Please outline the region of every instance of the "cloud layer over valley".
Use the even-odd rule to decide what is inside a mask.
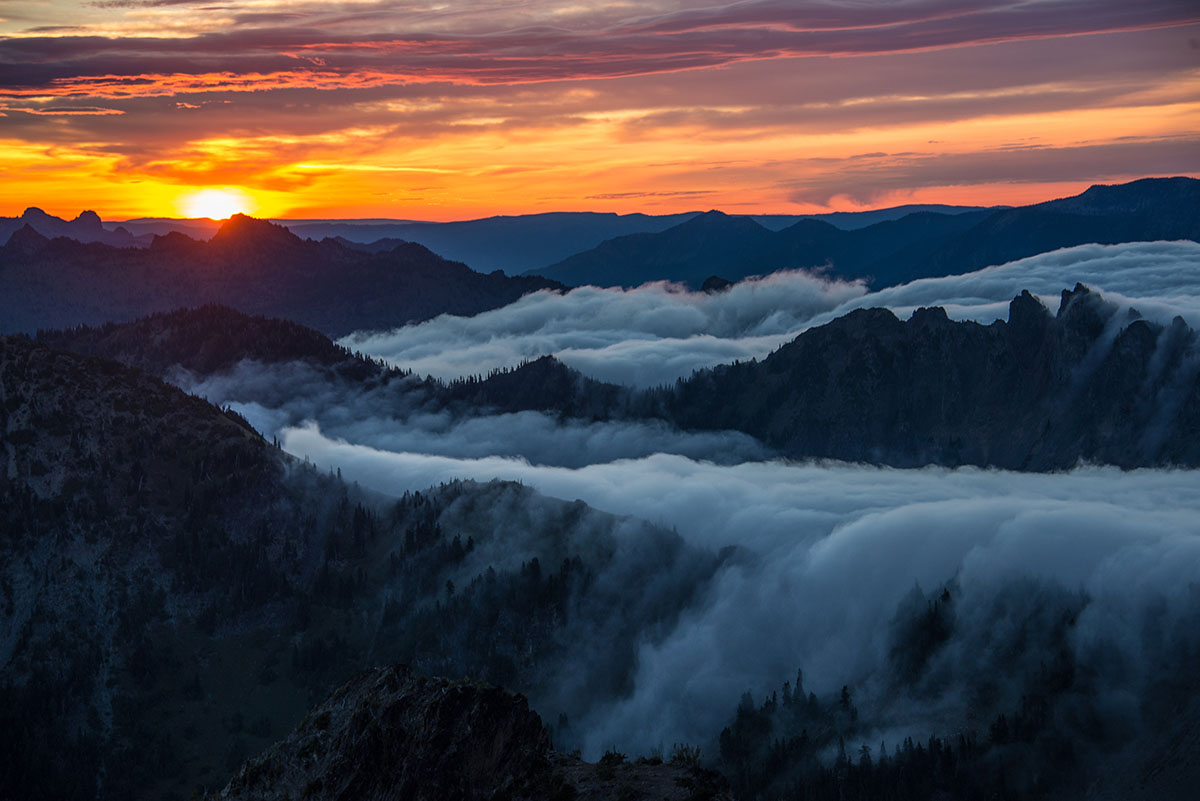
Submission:
[[[305,365],[242,363],[232,370],[202,378],[181,373],[174,380],[216,402],[231,404],[286,449],[369,489],[393,496],[456,479],[516,481],[547,495],[676,530],[693,554],[706,553],[718,566],[669,626],[644,622],[620,693],[592,696],[566,679],[568,668],[534,697],[553,716],[565,696],[580,699],[570,735],[592,759],[614,746],[633,754],[688,741],[712,749],[746,690],[763,699],[803,668],[805,689],[827,699],[850,687],[864,743],[982,731],[1000,714],[1017,714],[1031,694],[1048,697],[1055,731],[1077,744],[1081,761],[1152,743],[1156,729],[1174,724],[1147,701],[1163,682],[1190,682],[1188,666],[1200,650],[1200,500],[1196,470],[1133,470],[1082,465],[1068,472],[1028,474],[975,468],[902,470],[841,463],[785,463],[744,434],[683,432],[655,422],[569,420],[531,411],[500,415],[484,409],[433,407],[415,377],[378,383],[341,382]],[[564,294],[544,292],[470,319],[444,317],[389,333],[350,337],[345,344],[423,373],[455,379],[551,352],[592,376],[642,385],[663,383],[704,364],[763,355],[798,332],[855,308],[884,305],[905,316],[915,307],[945,304],[951,317],[986,322],[1005,316],[1010,298],[1027,288],[1054,310],[1061,290],[1081,281],[1154,319],[1200,321],[1200,244],[1156,243],[1071,248],[966,275],[920,281],[877,293],[801,273],[782,273],[707,295],[658,284],[627,291],[585,288]],[[492,510],[495,553],[523,560],[538,547],[498,509]],[[603,602],[637,606],[646,587],[594,586]],[[636,556],[670,575],[677,555],[646,539]],[[937,600],[945,629],[931,641],[919,632]],[[571,647],[590,660],[598,644],[589,640]],[[1047,695],[1047,682],[1068,674],[1071,680]]]
[[[552,496],[582,500],[597,508],[675,527],[690,544],[714,550],[734,544],[746,554],[717,576],[707,595],[661,643],[642,645],[632,696],[587,721],[586,749],[594,756],[615,742],[637,751],[680,741],[700,742],[720,728],[740,692],[767,692],[803,667],[809,688],[825,694],[848,682],[862,689],[858,703],[890,738],[956,729],[968,724],[972,670],[999,671],[1006,626],[1039,626],[1021,617],[1031,612],[1022,596],[1082,597],[1083,610],[1070,634],[1070,647],[1119,698],[1136,699],[1155,664],[1183,645],[1193,647],[1185,622],[1200,609],[1193,584],[1200,571],[1200,509],[1195,472],[1087,468],[1048,476],[968,469],[893,470],[842,464],[748,463],[724,467],[666,454],[575,469],[536,466],[507,458],[466,459],[391,451],[328,439],[314,425],[283,431],[283,445],[372,488],[392,494],[457,477],[514,479]],[[924,706],[890,696],[889,635],[897,607],[916,584],[930,592],[952,581],[958,599],[959,627],[939,659],[946,687]]]
[[[944,305],[951,318],[986,323],[1007,317],[1008,302],[1026,288],[1054,311],[1061,291],[1082,281],[1118,303],[1133,305],[1146,316],[1166,323],[1178,313],[1194,327],[1200,325],[1200,244],[1192,242],[1150,242],[1109,246],[1087,245],[1052,252],[963,275],[921,280],[869,294],[861,284],[834,283],[802,271],[784,272],[739,283],[726,292],[709,294],[657,283],[630,290],[585,287],[563,294],[541,291],[501,309],[466,318],[444,316],[387,333],[355,334],[341,340],[345,345],[414,372],[449,379],[517,365],[523,360],[551,354],[592,378],[641,387],[670,383],[702,367],[764,356],[811,325],[821,324],[856,308],[887,306],[903,318],[920,306]]]

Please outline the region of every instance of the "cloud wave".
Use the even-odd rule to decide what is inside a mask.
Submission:
[[[446,379],[478,374],[544,355],[553,355],[592,378],[641,387],[670,383],[702,367],[765,356],[810,326],[822,324],[856,308],[886,307],[905,318],[920,306],[945,306],[951,318],[986,323],[1007,318],[1009,301],[1027,288],[1054,311],[1061,291],[1082,281],[1122,305],[1132,305],[1148,317],[1165,322],[1180,314],[1194,327],[1200,327],[1200,244],[1192,242],[1152,242],[1115,245],[1086,245],[1056,251],[962,275],[922,280],[868,294],[862,285],[827,281],[802,271],[783,272],[738,284],[727,292],[710,295],[659,283],[628,290],[585,287],[563,294],[547,292],[530,295],[509,306],[470,318],[444,317],[385,333],[355,334],[341,340],[344,345],[410,370]]]
[[[965,640],[951,643],[951,654],[970,664],[970,648],[988,643],[995,610],[1005,593],[1043,587],[1083,593],[1088,600],[1073,639],[1081,659],[1098,647],[1119,655],[1134,673],[1100,677],[1117,691],[1136,694],[1154,667],[1141,635],[1146,615],[1153,613],[1163,631],[1176,632],[1194,610],[1188,589],[1200,573],[1200,506],[1196,471],[1132,471],[1085,466],[1065,474],[1034,475],[975,469],[898,470],[843,464],[748,463],[726,467],[666,454],[574,469],[538,466],[510,458],[467,459],[395,452],[330,439],[312,424],[283,431],[283,446],[377,490],[393,494],[455,477],[517,480],[553,497],[582,500],[597,508],[674,527],[689,543],[714,550],[734,544],[748,553],[723,571],[710,591],[663,641],[641,647],[632,695],[587,720],[586,752],[595,755],[616,742],[637,752],[677,741],[703,742],[722,727],[742,691],[767,692],[803,666],[809,688],[825,694],[850,681],[863,689],[859,704],[875,708],[875,725],[916,737],[965,726],[968,675],[951,669],[946,690],[927,707],[895,706],[886,695],[888,631],[895,609],[916,584],[928,590],[955,581]]]

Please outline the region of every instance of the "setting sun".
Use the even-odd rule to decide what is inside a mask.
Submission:
[[[205,217],[213,219],[226,219],[237,213],[248,213],[254,209],[249,195],[239,190],[233,189],[206,189],[183,196],[180,202],[181,211],[188,217]]]

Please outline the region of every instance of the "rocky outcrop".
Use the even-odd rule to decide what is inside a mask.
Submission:
[[[1144,320],[1135,311],[1122,312],[1083,285],[1064,291],[1056,315],[1025,291],[1011,302],[1009,320],[986,325],[951,321],[942,308],[922,308],[904,322],[887,309],[861,309],[804,333],[763,360],[705,370],[662,395],[661,413],[687,429],[738,429],[795,458],[829,458],[903,466],[968,464],[1037,471],[1069,468],[1082,460],[1126,467],[1200,464],[1200,361],[1195,334],[1180,318],[1166,326]]]
[[[218,797],[225,799],[309,798],[334,800],[409,799],[413,801],[466,801],[475,799],[543,797],[550,774],[548,737],[537,714],[529,710],[526,699],[492,686],[420,677],[402,666],[363,672],[340,688],[315,710],[288,737],[242,767]]]
[[[103,226],[101,218],[93,211],[85,210],[71,221],[49,214],[37,207],[29,207],[18,217],[0,217],[0,244],[26,227],[46,238],[65,237],[81,242],[98,242],[117,247],[147,247],[152,239],[148,236],[135,236],[125,228],[119,226],[110,231]]]
[[[419,676],[407,667],[396,666],[365,671],[338,689],[282,741],[243,765],[226,787],[210,801],[267,801],[304,798],[319,801],[483,801],[488,798],[515,801],[611,801],[638,798],[672,801],[728,798],[722,777],[692,764],[665,764],[660,760],[629,761],[611,752],[597,765],[554,752],[539,716],[530,710],[525,698],[485,684]]]

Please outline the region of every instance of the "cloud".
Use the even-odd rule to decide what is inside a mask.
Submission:
[[[1040,183],[1071,180],[1084,172],[1095,182],[1123,179],[1131,174],[1139,176],[1189,174],[1200,170],[1200,137],[1181,135],[1165,137],[1136,137],[1132,140],[1057,146],[1041,143],[1017,143],[985,152],[951,153],[882,153],[839,160],[828,169],[790,183],[791,199],[796,202],[829,205],[836,197],[845,197],[865,206],[899,190],[910,190],[915,187],[984,184],[1002,181]],[[929,114],[927,107],[917,113]]]
[[[1108,246],[1088,245],[1065,249],[958,276],[922,280],[868,294],[860,284],[830,282],[804,272],[783,272],[742,283],[721,294],[690,292],[661,283],[630,290],[585,287],[564,294],[545,292],[527,296],[514,304],[470,318],[442,317],[387,333],[350,335],[341,344],[419,373],[450,379],[516,365],[523,360],[551,354],[593,378],[642,387],[670,383],[701,367],[763,357],[810,326],[821,324],[856,308],[887,307],[904,318],[920,306],[945,306],[950,317],[987,323],[1007,317],[1008,303],[1025,288],[1039,296],[1052,311],[1057,309],[1059,293],[1081,281],[1123,305],[1133,305],[1146,316],[1166,322],[1179,313],[1194,327],[1200,327],[1200,244],[1189,242],[1150,242]]]
[[[1184,29],[1152,27],[1171,16],[1166,6],[1100,4],[1071,20],[1078,3],[1038,3],[962,8],[942,3],[902,3],[865,9],[838,4],[722,4],[706,9],[672,3],[579,10],[550,2],[509,7],[451,4],[441,12],[374,3],[329,6],[261,3],[251,19],[226,5],[75,9],[69,20],[47,5],[48,21],[72,22],[71,35],[46,35],[0,21],[0,94],[10,146],[61,147],[52,160],[15,159],[0,199],[20,209],[47,190],[47,173],[110,200],[99,209],[107,217],[156,213],[179,184],[238,184],[265,194],[261,207],[278,216],[379,216],[459,218],[568,208],[687,211],[696,197],[719,197],[718,207],[771,213],[823,204],[932,202],[1017,203],[1082,189],[1089,181],[1196,172],[1187,139],[1196,128],[1195,71]],[[413,186],[391,175],[312,170],[312,164],[451,167],[458,172]],[[1015,36],[983,47],[975,34],[1008,26]],[[35,114],[39,109],[110,108],[124,114]],[[1094,24],[1120,33],[1075,36]],[[1039,145],[1037,151],[1009,147],[1016,138]]]
[[[630,290],[583,287],[564,294],[539,291],[505,307],[469,318],[443,317],[382,334],[354,334],[340,341],[347,347],[380,357],[419,374],[447,378],[488,372],[491,368],[513,366],[525,359],[551,354],[595,377],[643,387],[673,381],[701,367],[767,353],[814,315],[865,293],[862,284],[834,282],[800,271],[777,273],[761,279],[745,281],[722,293],[693,292],[662,282]]]
[[[25,37],[0,41],[0,63],[20,64],[22,69],[0,80],[3,85],[56,92],[66,87],[85,92],[88,79],[166,73],[160,66],[168,59],[178,75],[217,76],[222,73],[302,76],[311,73],[315,82],[361,85],[362,76],[373,75],[390,82],[439,81],[474,83],[516,83],[614,77],[707,68],[751,60],[828,55],[859,55],[928,50],[976,44],[1172,26],[1197,21],[1200,15],[1165,0],[1134,5],[1114,2],[995,3],[984,5],[928,0],[874,9],[866,16],[861,9],[825,3],[735,3],[696,10],[683,5],[656,19],[644,13],[580,17],[582,24],[562,25],[561,5],[543,4],[524,14],[420,13],[370,4],[335,15],[316,5],[285,6],[286,18],[266,9],[231,27],[227,7],[189,8],[149,18],[133,9],[120,19],[81,25],[101,36]],[[178,23],[187,20],[194,35],[180,37]]]
[[[180,373],[175,381],[218,402],[231,403],[285,448],[372,490],[392,496],[459,478],[517,481],[539,492],[628,518],[613,531],[623,555],[584,603],[621,605],[621,649],[608,648],[613,629],[565,627],[565,658],[547,667],[533,697],[544,713],[572,709],[572,730],[589,757],[615,745],[630,754],[687,741],[709,748],[745,690],[761,697],[803,668],[808,689],[824,695],[852,685],[864,741],[978,730],[998,712],[1012,712],[1051,654],[1067,648],[1083,679],[1068,701],[1092,717],[1067,715],[1055,723],[1083,743],[1091,741],[1073,720],[1097,720],[1142,742],[1151,685],[1199,650],[1200,501],[1197,470],[1120,470],[1087,465],[1059,474],[1025,474],[972,468],[904,470],[838,463],[792,463],[774,460],[750,440],[735,434],[692,435],[645,423],[581,423],[535,414],[452,413],[431,404],[414,378],[368,388],[335,382],[307,366],[242,364],[229,373],[200,380]],[[771,339],[856,306],[887,305],[900,311],[945,302],[957,318],[987,320],[1004,315],[1010,298],[1027,287],[1054,305],[1059,291],[1080,279],[1158,319],[1200,311],[1200,244],[1158,242],[1070,248],[966,275],[920,281],[868,295],[861,288],[791,272],[712,296],[658,285],[628,291],[588,288],[565,294],[543,293],[478,318],[437,320],[377,337],[400,353],[461,369],[449,354],[464,348],[478,373],[480,359],[506,359],[545,344],[592,355],[598,368],[634,375],[641,347],[662,346],[658,360],[699,358],[700,347]],[[490,537],[461,576],[463,583],[487,563],[514,564],[536,551],[558,559],[566,548],[585,553],[611,548],[613,539],[582,526],[533,542],[555,527],[526,524],[547,510],[523,496],[484,505]],[[954,628],[911,683],[899,683],[894,655],[898,620],[944,586],[953,591]],[[620,578],[652,564],[672,586],[695,587],[680,613],[663,624],[664,584]],[[599,663],[620,672],[622,693],[592,692],[577,679]],[[635,522],[637,518],[678,532],[688,546],[683,563],[665,538]],[[723,554],[714,576],[704,572],[705,555]]]
[[[725,464],[769,458],[773,453],[748,435],[735,432],[681,432],[660,421],[626,423],[562,420],[534,411],[498,414],[476,409],[457,414],[440,405],[417,380],[400,380],[377,386],[343,383],[306,364],[291,363],[267,365],[244,360],[226,373],[200,378],[178,369],[170,378],[174,383],[221,406],[231,405],[268,437],[302,424],[315,423],[332,436],[390,450],[443,455],[456,458],[512,457],[534,464],[575,467],[665,453]]]
[[[724,569],[666,638],[641,645],[631,696],[593,713],[586,723],[585,751],[593,756],[615,743],[634,752],[685,741],[706,743],[725,724],[742,691],[769,692],[802,666],[809,689],[826,694],[847,683],[862,689],[857,701],[867,725],[920,738],[966,726],[972,668],[995,680],[1004,638],[996,615],[1013,614],[1031,597],[1060,598],[1083,592],[1083,609],[1070,644],[1082,661],[1101,646],[1135,673],[1100,674],[1097,682],[1115,692],[1139,694],[1160,654],[1147,651],[1142,629],[1152,613],[1164,631],[1183,636],[1186,616],[1196,613],[1187,588],[1200,573],[1200,500],[1194,492],[1196,471],[1132,471],[1086,466],[1064,474],[1036,475],[969,469],[894,470],[843,464],[751,463],[723,466],[663,455],[574,469],[535,466],[511,458],[464,459],[394,452],[328,439],[313,425],[284,431],[283,446],[379,491],[397,493],[454,477],[514,479],[554,497],[582,500],[596,508],[673,527],[693,546],[715,550],[733,544],[750,553]],[[953,580],[962,623],[943,655],[946,686],[927,704],[902,703],[889,691],[888,636],[897,608],[916,584],[931,591]]]
[[[1008,302],[1026,288],[1053,311],[1057,310],[1060,293],[1079,281],[1101,292],[1105,298],[1124,307],[1133,306],[1145,316],[1165,324],[1179,314],[1193,327],[1200,327],[1200,243],[1181,241],[1074,246],[961,275],[923,279],[871,293],[813,317],[811,324],[822,324],[855,308],[884,307],[892,310],[903,318],[921,306],[944,306],[951,318],[989,323],[996,319],[1007,319]]]

